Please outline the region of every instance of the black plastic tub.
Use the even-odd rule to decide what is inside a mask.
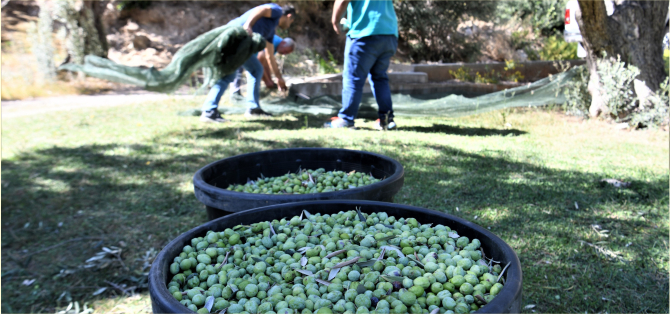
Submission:
[[[500,238],[489,231],[471,222],[454,216],[423,208],[380,202],[352,200],[332,200],[328,201],[313,201],[269,206],[236,213],[208,222],[181,235],[167,244],[154,260],[149,275],[149,287],[153,313],[182,313],[191,311],[177,301],[168,291],[167,284],[172,278],[169,267],[174,258],[180,253],[185,245],[189,244],[192,238],[204,236],[208,230],[220,231],[241,224],[247,225],[255,222],[277,219],[299,215],[303,209],[311,213],[332,214],[342,211],[355,210],[358,206],[363,213],[384,212],[397,217],[415,218],[422,223],[442,224],[448,226],[463,236],[480,240],[486,256],[500,262],[503,267],[510,263],[504,274],[506,281],[502,290],[491,303],[479,309],[476,313],[519,313],[521,309],[522,295],[522,273],[519,259],[513,249]]]
[[[388,157],[370,152],[329,148],[293,148],[287,149],[270,150],[240,155],[213,162],[196,172],[193,178],[195,197],[206,206],[209,221],[231,213],[270,205],[313,200],[345,199],[393,202],[393,197],[402,188],[404,181],[404,170],[402,165],[397,161]],[[296,173],[300,168],[305,169],[323,168],[327,171],[353,171],[369,173],[382,181],[366,186],[353,189],[323,193],[278,195],[245,193],[225,190],[231,184],[245,184],[249,178],[254,180],[262,175],[266,177],[282,176],[288,172]]]

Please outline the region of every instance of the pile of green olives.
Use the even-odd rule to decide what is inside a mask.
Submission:
[[[245,184],[232,184],[226,189],[232,191],[248,193],[273,194],[304,194],[328,192],[338,191],[355,188],[375,183],[382,180],[376,179],[372,175],[359,172],[330,171],[326,172],[325,168],[320,168],[316,170],[301,170],[296,173],[289,173],[285,175],[277,177],[264,177],[249,181]]]
[[[478,239],[470,239],[443,225],[420,224],[415,218],[396,218],[384,212],[364,214],[359,211],[340,212],[336,214],[312,214],[305,211],[299,216],[238,226],[220,231],[209,230],[205,236],[192,239],[174,259],[169,268],[172,276],[167,288],[174,298],[196,313],[226,312],[231,313],[467,313],[477,310],[493,300],[503,287],[504,279],[500,265],[486,259]]]

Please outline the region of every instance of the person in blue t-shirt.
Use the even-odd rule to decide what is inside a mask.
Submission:
[[[391,0],[363,0],[357,1],[337,0],[334,5],[331,22],[336,33],[340,34],[340,20],[345,10],[347,11],[347,26],[349,30],[347,34],[344,57],[342,108],[339,112],[337,117],[333,117],[330,122],[325,123],[324,127],[333,128],[354,127],[354,122],[362,99],[363,87],[367,78],[369,78],[373,93],[378,105],[378,119],[375,123],[375,128],[382,130],[395,128],[390,89],[387,72],[390,63],[390,59],[395,53],[397,49],[398,27],[396,14]]]
[[[284,55],[292,53],[295,48],[295,42],[290,38],[282,39],[279,35],[274,35],[273,43],[275,55],[278,53]],[[264,70],[262,80],[268,88],[276,89],[277,87],[272,80],[270,64],[271,62],[265,53],[265,51],[260,51],[257,56],[262,65]],[[240,97],[242,96],[240,88],[242,76],[244,70],[241,66],[236,73],[236,76],[233,82],[233,92],[231,98]]]
[[[273,42],[276,26],[287,30],[295,19],[295,8],[290,5],[280,6],[274,3],[270,3],[255,7],[227,24],[228,25],[243,27],[249,34],[258,33],[267,41],[265,52],[269,57],[269,66],[277,78],[277,84],[282,91],[287,89],[281,73],[279,73],[274,55],[274,47]],[[247,99],[249,107],[244,115],[248,117],[255,116],[272,116],[260,108],[259,100],[260,82],[263,76],[263,67],[255,53],[243,64],[243,68],[248,72],[247,79]],[[211,89],[203,105],[203,112],[200,119],[205,122],[225,122],[218,111],[218,104],[227,87],[235,78],[236,74],[232,73],[219,79]]]

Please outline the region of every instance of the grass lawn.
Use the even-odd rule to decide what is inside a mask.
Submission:
[[[668,271],[669,141],[668,132],[616,130],[612,125],[596,121],[582,121],[553,111],[533,109],[501,111],[456,119],[432,118],[396,118],[401,130],[393,132],[372,131],[372,121],[359,121],[360,130],[327,130],[319,127],[324,120],[313,116],[286,116],[265,120],[246,120],[240,116],[225,116],[233,122],[215,125],[200,123],[196,117],[177,116],[177,112],[200,106],[201,99],[173,101],[60,112],[2,119],[2,312],[57,312],[75,301],[102,313],[151,311],[145,276],[152,258],[170,239],[206,221],[205,208],[193,197],[192,177],[196,170],[213,161],[242,153],[289,147],[336,147],[376,152],[395,158],[406,167],[405,184],[394,202],[435,209],[467,219],[493,231],[515,249],[523,266],[523,312],[669,312]],[[600,185],[600,179],[614,178],[633,183],[626,190]],[[122,250],[117,257],[86,262],[105,248]],[[120,289],[136,287],[135,294],[123,295]]]

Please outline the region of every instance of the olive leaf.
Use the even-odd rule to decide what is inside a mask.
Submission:
[[[378,259],[378,261],[379,261],[383,260],[385,252],[386,252],[386,249],[384,248],[383,247],[380,255]]]
[[[235,293],[240,290],[234,285],[229,285],[229,286],[234,294]]]
[[[221,265],[222,266],[226,265],[228,260],[228,258],[230,251],[226,252],[226,254],[224,260]]]
[[[475,295],[474,297],[476,298],[485,305],[487,304],[486,300],[480,295]]]
[[[350,260],[343,262],[339,263],[331,268],[332,269],[336,269],[341,268],[355,263],[361,258],[359,257],[355,257]]]
[[[361,222],[365,222],[366,220],[361,211],[360,212],[360,207],[358,207],[356,208],[359,219]]]
[[[308,211],[304,210],[303,211],[307,219],[310,219],[311,217],[311,215]],[[311,175],[310,173],[310,177],[311,179]]]
[[[408,256],[408,258],[412,261],[413,261],[419,265],[423,268],[425,267],[423,263],[420,262],[417,258],[412,256]]]
[[[325,256],[325,258],[330,258],[337,255],[341,254],[347,251],[348,250],[342,249],[344,250],[339,250],[331,253]]]
[[[367,267],[372,267],[377,260],[370,260],[368,261],[362,262],[355,264],[362,268]]]
[[[298,249],[298,251],[300,254],[304,254],[309,248],[310,250],[310,247],[305,247]]]
[[[307,257],[303,256],[300,261],[302,267],[307,266],[305,265],[309,262],[308,261]]]
[[[397,281],[401,282],[406,278],[398,276],[397,276],[381,275],[383,276],[379,276],[389,282],[393,282]]]
[[[438,314],[440,310],[439,306],[438,308],[433,309],[430,313],[431,314]]]
[[[304,275],[308,276],[312,276],[314,275],[311,271],[307,270],[297,269],[296,271]]]
[[[453,231],[451,232],[450,233],[449,231],[448,236],[455,239],[460,237],[457,232]]]
[[[390,235],[392,236],[387,236],[379,239],[379,240],[376,241],[378,242],[387,241],[393,239],[397,237],[397,235]]]
[[[363,284],[359,284],[356,289],[356,292],[359,294],[363,294],[367,290],[364,286]]]
[[[323,284],[327,286],[328,286],[332,283],[331,282],[319,279],[315,279],[315,281],[321,284]]]
[[[209,311],[207,312],[211,312],[211,310],[214,304],[214,296],[210,296],[208,297],[207,298],[204,307]]]
[[[302,221],[304,212],[301,212],[301,214],[299,218],[299,221]]]
[[[264,260],[260,258],[253,256],[252,255],[252,259],[258,263],[260,262],[264,262]]]
[[[399,248],[394,246],[386,245],[388,246],[382,246],[381,249],[393,250],[394,251],[401,257],[405,257],[405,256]]]
[[[186,277],[185,281],[187,281],[196,276],[198,274],[194,273],[192,273]]]
[[[329,281],[333,279],[337,275],[341,268],[334,268],[329,271],[328,279]]]
[[[271,231],[273,235],[276,235],[277,234],[274,229],[272,223],[270,223],[269,226]]]
[[[508,262],[508,264],[504,267],[496,281],[496,282],[500,281],[500,280],[503,275],[505,271],[511,263],[512,262]]]

